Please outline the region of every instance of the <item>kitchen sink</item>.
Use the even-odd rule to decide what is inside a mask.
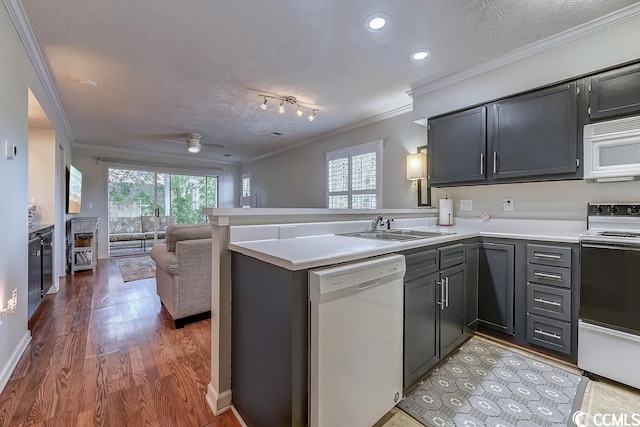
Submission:
[[[440,232],[433,232],[403,229],[393,229],[391,230],[382,230],[344,233],[336,234],[341,236],[367,238],[368,239],[376,239],[394,241],[404,241],[437,237],[445,235],[455,234],[456,233]]]

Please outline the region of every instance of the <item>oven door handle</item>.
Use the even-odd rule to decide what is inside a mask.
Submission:
[[[592,243],[581,243],[581,247],[587,248],[600,249],[624,250],[640,252],[640,246],[621,245],[600,244]]]

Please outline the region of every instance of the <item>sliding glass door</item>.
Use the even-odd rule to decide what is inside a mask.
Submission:
[[[164,241],[166,227],[171,224],[190,224],[206,222],[206,218],[202,213],[202,208],[217,206],[218,179],[214,176],[185,175],[126,169],[110,168],[108,182],[109,204],[109,250],[111,255],[127,255],[148,252],[156,243]]]

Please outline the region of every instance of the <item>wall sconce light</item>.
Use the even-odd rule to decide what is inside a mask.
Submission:
[[[417,153],[413,154],[409,154],[406,159],[407,163],[407,180],[413,180],[426,179],[427,176],[426,171],[426,153]]]
[[[14,289],[12,293],[12,297],[11,298],[7,303],[7,307],[5,309],[2,303],[0,303],[0,326],[2,323],[2,319],[5,313],[6,314],[10,314],[14,312],[17,306],[17,289]]]
[[[309,114],[307,118],[310,122],[315,120],[316,114],[319,110],[299,103],[295,96],[281,96],[273,94],[259,94],[259,97],[263,98],[263,100],[260,104],[260,109],[267,110],[268,99],[274,99],[280,101],[278,105],[278,112],[282,114],[285,113],[285,105],[290,104],[296,107],[296,115],[299,117],[303,117],[305,109],[309,111]]]

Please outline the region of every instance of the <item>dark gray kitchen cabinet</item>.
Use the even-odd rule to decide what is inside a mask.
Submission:
[[[480,325],[511,335],[514,334],[514,245],[510,244],[483,242],[480,247],[479,257],[478,308],[478,320]]]
[[[465,339],[464,300],[465,274],[465,244],[455,244],[436,248],[410,250],[404,253],[407,270],[405,274],[404,287],[404,389],[411,386]]]
[[[42,284],[42,268],[41,259],[42,253],[40,236],[36,236],[28,241],[28,289],[27,293],[28,311],[28,318],[30,318],[34,313],[41,300]]]
[[[414,382],[427,372],[429,366],[438,360],[437,337],[437,318],[438,312],[435,308],[438,294],[437,283],[440,275],[436,272],[405,282],[404,289],[404,329],[404,384],[408,385]]]
[[[464,323],[466,328],[470,331],[475,329],[478,319],[478,281],[479,255],[480,245],[478,241],[474,243],[466,244],[466,269],[464,293],[465,307]]]
[[[490,149],[488,156],[489,173],[492,179],[497,181],[539,176],[575,174],[578,168],[577,113],[577,84],[573,82],[527,93],[495,102],[489,106],[488,129],[488,137]]]
[[[465,263],[440,271],[440,280],[442,284],[442,291],[444,294],[440,302],[440,358],[444,357],[457,347],[464,334],[465,329],[464,316],[464,293],[465,271]]]
[[[485,157],[486,153],[486,106],[475,108],[429,120],[428,131],[428,178],[432,185],[481,182],[486,179]]]
[[[631,65],[598,74],[589,78],[589,118],[592,120],[597,120],[640,113],[640,64]]]

